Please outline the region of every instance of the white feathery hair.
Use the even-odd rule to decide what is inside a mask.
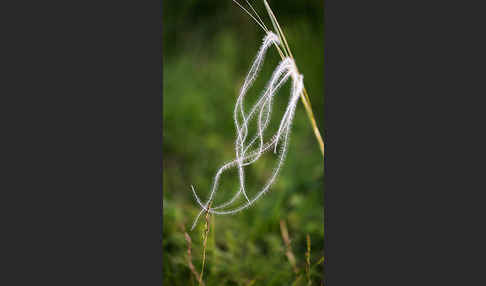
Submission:
[[[192,185],[191,188],[194,196],[201,210],[194,220],[191,230],[195,228],[202,213],[207,212],[217,215],[234,214],[252,206],[259,198],[268,191],[276,179],[283,164],[287,150],[292,122],[299,97],[303,89],[303,76],[298,73],[294,60],[289,57],[284,58],[276,68],[261,95],[247,114],[244,109],[244,97],[253,84],[259,73],[268,49],[273,45],[277,46],[281,43],[279,38],[275,33],[268,31],[252,64],[241,88],[234,109],[234,121],[236,129],[235,152],[235,159],[222,165],[216,173],[209,197],[204,203],[198,195]],[[255,162],[266,152],[273,149],[277,156],[277,163],[265,185],[252,198],[248,197],[245,186],[245,168]],[[274,97],[279,89],[288,79],[292,80],[290,96],[285,112],[282,118],[277,132],[266,143],[264,139],[264,133],[268,126],[270,119]],[[230,168],[237,168],[239,177],[239,189],[227,202],[208,208],[218,190],[219,181],[223,173]],[[257,116],[257,134],[247,141],[249,123]],[[247,201],[230,209],[225,209],[234,203],[242,194]],[[280,141],[280,152],[276,152]]]

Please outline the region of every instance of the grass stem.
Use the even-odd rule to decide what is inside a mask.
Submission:
[[[207,241],[210,225],[209,220],[210,213],[209,210],[211,207],[212,202],[210,202],[208,206],[208,210],[206,211],[205,222],[205,226],[203,236],[203,251],[202,266],[201,270],[200,281],[202,282],[204,271],[206,255],[206,251]]]
[[[305,85],[301,95],[301,99],[314,132],[314,134],[318,142],[321,153],[324,158],[324,144],[320,132],[318,128],[307,91],[306,90]],[[286,56],[288,56],[294,59],[289,46],[280,26],[276,18],[267,1],[263,0],[265,7],[273,25],[276,31],[283,42],[282,47]],[[279,47],[278,49],[280,55],[283,60],[284,55],[281,51]]]
[[[310,272],[310,256],[311,246],[311,242],[309,234],[306,235],[307,246],[307,250],[305,254],[306,258],[306,273],[307,277],[308,285],[311,285]]]
[[[187,258],[188,266],[192,273],[196,278],[197,281],[200,286],[205,286],[204,282],[202,281],[202,277],[198,274],[192,262],[192,241],[188,233],[184,231],[184,235],[187,243]]]
[[[280,220],[280,226],[281,234],[285,244],[285,253],[292,267],[294,272],[297,274],[299,271],[296,265],[296,260],[294,255],[292,251],[290,240],[287,227],[285,222],[284,220]]]

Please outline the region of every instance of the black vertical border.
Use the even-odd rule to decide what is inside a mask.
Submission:
[[[483,10],[472,6],[470,2],[355,0],[337,1],[325,0],[325,81],[326,129],[330,126],[329,141],[326,145],[325,236],[326,262],[325,266],[327,286],[352,285],[467,285],[480,284],[471,275],[476,262],[468,258],[476,249],[464,250],[477,236],[463,229],[463,225],[473,221],[472,216],[463,219],[459,217],[473,209],[471,193],[485,187],[465,186],[477,169],[463,160],[477,158],[477,152],[466,154],[478,140],[465,136],[464,130],[475,128],[476,115],[485,112],[470,110],[471,98],[484,93],[484,68],[484,44],[479,45],[478,36],[484,34]],[[461,172],[468,172],[468,178],[460,179]],[[457,123],[466,118],[474,119],[469,122]],[[461,267],[468,268],[467,272],[459,273]]]
[[[162,285],[161,225],[162,99],[161,49],[162,23],[161,1],[92,0],[78,1],[47,1],[29,3],[5,2],[0,9],[7,33],[1,33],[2,48],[8,49],[2,55],[1,102],[3,121],[9,128],[1,128],[2,143],[9,145],[2,156],[3,170],[0,189],[10,197],[0,199],[9,208],[2,207],[2,218],[12,222],[1,226],[3,244],[1,285],[157,285]]]
[[[163,32],[164,34],[163,25],[163,19],[164,15],[163,6],[163,1],[165,0],[160,0],[160,44],[161,50],[160,48],[161,53],[160,60],[160,72],[161,78],[160,95],[161,93],[160,102],[161,109],[160,116],[161,114],[160,127],[160,184],[160,230],[160,248],[161,250],[160,254],[161,268],[160,266],[162,283],[163,283],[163,248],[162,246],[163,234],[163,179],[164,181],[163,174],[163,109],[164,111],[163,104],[163,44]]]

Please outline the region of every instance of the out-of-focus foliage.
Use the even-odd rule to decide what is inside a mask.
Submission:
[[[265,34],[244,12],[229,0],[181,0],[177,1],[163,1],[163,250],[163,273],[164,285],[197,285],[186,261],[187,246],[183,233],[184,229],[189,232],[193,242],[192,256],[196,270],[200,271],[202,256],[202,239],[203,219],[192,233],[188,231],[199,209],[192,196],[190,186],[194,185],[199,194],[205,199],[216,171],[225,162],[234,159],[235,129],[233,123],[233,110],[240,86]],[[306,233],[310,235],[312,244],[311,263],[316,263],[323,255],[323,160],[303,106],[299,103],[292,128],[289,150],[286,161],[276,182],[269,192],[251,208],[232,216],[213,216],[208,242],[204,281],[208,285],[292,285],[297,278],[285,255],[285,246],[280,233],[279,220],[286,220],[293,250],[299,269],[305,270]],[[323,132],[324,70],[323,0],[269,1],[286,35],[310,97],[319,128]],[[258,190],[272,171],[272,153],[247,170],[248,189]],[[269,52],[261,74],[248,94],[256,98],[279,61],[278,53],[274,50]],[[280,120],[289,96],[289,83],[277,95],[272,119],[275,124]],[[230,173],[222,183],[220,195],[227,198],[236,188],[236,176]],[[270,28],[271,24],[261,1],[250,1]],[[323,278],[321,264],[312,268],[313,285],[319,285]],[[307,285],[305,274],[295,285]]]

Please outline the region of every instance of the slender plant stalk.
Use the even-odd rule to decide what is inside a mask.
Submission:
[[[310,274],[310,256],[311,246],[311,242],[309,234],[306,235],[307,246],[307,250],[305,255],[306,257],[306,272],[308,283],[308,285],[311,285]]]
[[[301,96],[301,100],[303,104],[317,140],[323,157],[325,153],[323,140],[319,130],[317,126],[308,94],[306,89],[304,85]],[[293,56],[284,34],[274,14],[267,1],[268,0],[263,0],[266,9],[273,26],[275,30],[283,41],[284,45],[282,47],[288,56],[293,59]],[[310,277],[310,238],[307,234],[307,247],[308,247],[306,255],[307,269],[307,273],[308,283],[311,284]],[[282,51],[278,48],[277,48],[282,59],[284,58]],[[324,260],[324,257],[321,259]]]
[[[324,256],[322,257],[313,265],[316,266],[322,263],[323,261],[324,263]]]
[[[298,285],[298,283],[302,277],[302,275],[299,275],[296,279],[292,284],[292,286],[294,286]]]
[[[216,247],[215,236],[215,216],[213,215],[211,216],[210,217],[210,224],[211,228],[208,235],[208,245],[209,251],[208,255],[210,256],[212,261],[216,264],[216,258],[215,251]]]
[[[206,251],[207,241],[209,230],[210,225],[209,220],[210,213],[209,210],[211,207],[212,202],[210,202],[208,207],[208,211],[206,211],[205,222],[205,227],[203,235],[203,252],[202,265],[200,278],[200,282],[204,281],[203,280],[204,268],[205,267]]]
[[[204,282],[202,281],[202,277],[198,274],[192,262],[192,242],[190,237],[187,232],[184,232],[184,235],[187,242],[187,256],[188,266],[191,271],[196,278],[196,279],[201,286],[205,286]]]
[[[296,265],[296,260],[294,255],[292,251],[290,240],[287,227],[286,224],[284,220],[280,220],[280,226],[281,234],[285,244],[286,249],[285,252],[286,255],[288,260],[292,267],[294,271],[297,275],[299,271]]]
[[[319,145],[320,151],[324,157],[324,144],[319,130],[317,126],[315,118],[310,101],[308,94],[306,90],[305,85],[301,95],[301,100],[304,105],[307,115],[309,119],[315,135]],[[289,56],[290,58],[294,59],[289,46],[286,39],[285,35],[284,35],[276,18],[267,1],[263,0],[265,7],[273,25],[275,30],[283,41],[282,47],[284,51],[285,55]],[[278,48],[280,56],[283,60],[284,55],[280,49]]]

